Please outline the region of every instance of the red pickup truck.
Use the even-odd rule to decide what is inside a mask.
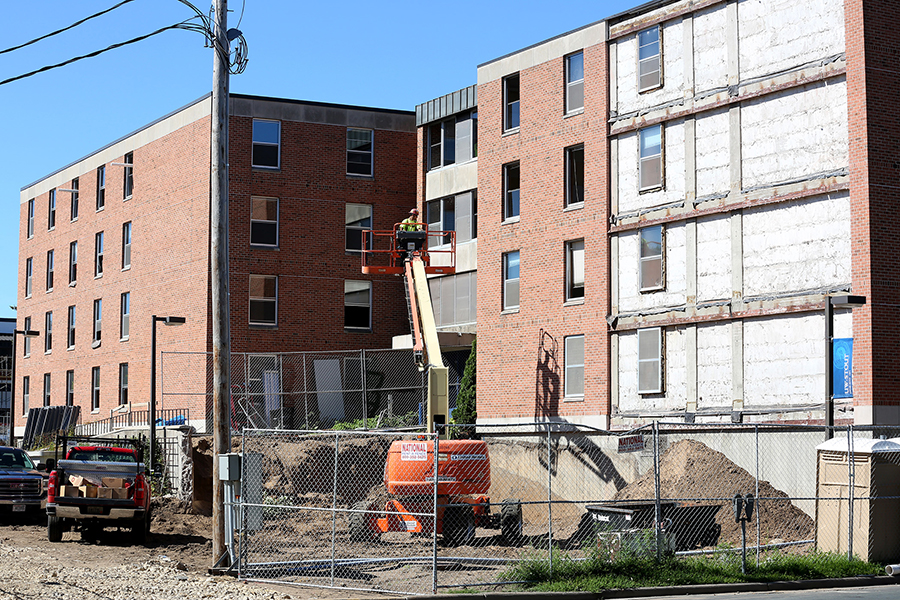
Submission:
[[[59,460],[50,474],[47,491],[48,539],[52,542],[60,542],[65,531],[80,530],[83,538],[92,539],[105,527],[116,527],[130,531],[133,542],[144,543],[150,530],[151,513],[150,508],[151,490],[142,458],[143,452],[142,444],[136,440],[89,440],[90,445],[69,445],[71,438],[61,438],[57,445],[65,448],[65,458]]]

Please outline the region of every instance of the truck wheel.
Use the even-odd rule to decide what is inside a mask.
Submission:
[[[454,547],[470,544],[475,536],[474,513],[470,506],[453,506],[445,509],[442,523],[443,539],[446,546]]]
[[[518,499],[507,499],[502,502],[500,517],[500,524],[501,536],[504,543],[509,546],[520,546],[523,540],[522,530],[523,526],[521,501]]]
[[[60,518],[56,516],[48,516],[48,526],[47,524],[48,540],[51,542],[59,542],[62,540],[63,530],[62,524]]]
[[[134,543],[141,544],[145,543],[150,532],[151,524],[151,519],[152,517],[149,508],[145,513],[144,517],[135,521],[131,529],[131,536]]]
[[[374,542],[380,540],[380,532],[373,529],[370,525],[371,521],[375,518],[373,514],[360,512],[352,512],[349,518],[349,532],[351,541],[370,542]],[[364,501],[353,504],[351,509],[360,511],[367,510],[372,510],[375,508],[374,504]]]

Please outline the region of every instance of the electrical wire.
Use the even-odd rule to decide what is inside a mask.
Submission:
[[[246,0],[242,0],[242,7],[241,12],[238,23],[235,27],[235,29],[239,29],[243,18],[246,4]]]
[[[61,33],[78,26],[94,18],[101,16],[135,0],[123,0],[112,7],[84,18],[70,25],[24,43],[13,47],[2,50],[0,50],[0,54],[8,53],[28,46]]]
[[[47,71],[74,63],[84,59],[95,57],[108,51],[138,42],[172,29],[186,29],[190,30],[197,26],[189,22],[196,17],[192,18],[177,24],[164,27],[152,32],[124,42],[113,44],[103,49],[69,59],[60,63],[46,66],[27,73],[6,79],[0,82],[0,86],[16,81]]]

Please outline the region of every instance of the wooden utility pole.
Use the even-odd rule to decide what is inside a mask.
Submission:
[[[218,455],[230,452],[230,350],[228,252],[229,229],[228,224],[228,148],[229,42],[227,38],[227,0],[215,0],[214,51],[211,127],[211,249],[212,269],[211,278],[213,323],[212,334],[213,356],[213,427],[214,445],[213,468],[213,552],[216,565],[230,566],[230,557],[226,556],[224,508],[224,484],[219,478]]]

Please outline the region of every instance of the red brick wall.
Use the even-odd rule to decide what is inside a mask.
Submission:
[[[585,81],[585,113],[564,118],[564,60],[560,57],[520,72],[520,131],[510,135],[502,136],[502,81],[498,79],[478,87],[479,109],[478,363],[484,368],[479,369],[478,418],[520,418],[524,421],[544,418],[607,415],[610,411],[609,388],[609,338],[605,318],[609,311],[608,238],[607,50],[604,43],[584,49]],[[563,402],[565,336],[585,334],[585,396],[583,402]],[[585,203],[582,209],[564,211],[564,148],[581,143],[585,146]],[[583,305],[564,306],[565,271],[564,243],[582,237],[585,241],[585,301]],[[502,314],[502,253],[520,250],[520,308],[517,313]],[[520,222],[502,225],[502,164],[520,161]]]
[[[403,219],[416,202],[414,166],[416,142],[415,132],[374,130],[374,178],[346,176],[346,127],[330,125],[283,121],[281,167],[278,171],[251,168],[252,118],[232,117],[230,124],[230,299],[232,352],[259,352],[390,348],[392,336],[408,333],[408,320],[400,277],[361,274],[361,255],[345,251],[345,203],[372,204],[374,230],[387,230]],[[278,275],[278,328],[249,327],[249,274]],[[279,249],[250,247],[250,196],[279,197]],[[348,279],[373,281],[372,332],[344,330],[344,281]]]
[[[123,162],[123,155],[106,164],[105,209],[96,212],[96,165],[88,160],[80,179],[79,219],[70,222],[70,193],[57,192],[56,229],[47,231],[48,192],[35,198],[35,236],[26,240],[26,204],[21,205],[19,266],[18,327],[22,329],[25,317],[32,316],[32,328],[41,331],[41,336],[32,340],[31,356],[24,359],[20,342],[17,366],[16,427],[24,426],[22,415],[22,376],[31,377],[30,407],[42,406],[43,374],[51,372],[51,405],[65,404],[66,369],[75,370],[75,403],[82,407],[82,423],[107,417],[118,404],[119,363],[129,363],[129,403],[134,404],[149,402],[151,314],[185,316],[188,324],[177,328],[158,327],[158,351],[198,351],[206,348],[207,239],[209,172],[209,119],[201,119],[134,151],[134,195],[123,201],[124,167],[110,164]],[[120,294],[131,292],[129,339],[121,342],[119,333]],[[104,270],[101,278],[93,278],[94,238],[98,231],[104,231]],[[93,300],[99,298],[103,301],[101,346],[92,349]],[[122,270],[122,224],[132,221],[131,269]],[[75,287],[68,286],[69,243],[78,240],[78,275]],[[74,350],[66,349],[67,307],[76,305],[76,341]],[[91,370],[100,366],[100,411],[91,413]],[[53,292],[45,292],[46,251],[55,249],[55,279]],[[32,298],[24,299],[24,267],[27,257],[34,257],[34,282]],[[53,345],[51,354],[44,355],[44,313],[53,310]],[[59,188],[71,188],[71,180]]]
[[[893,242],[900,236],[900,223],[896,218],[898,169],[900,162],[900,127],[896,115],[896,91],[900,85],[896,53],[898,17],[896,3],[882,0],[845,0],[845,12],[850,154],[853,293],[866,296],[868,305],[853,310],[854,348],[854,403],[859,406],[879,405],[897,407],[900,403],[900,305],[898,299],[900,272]]]

